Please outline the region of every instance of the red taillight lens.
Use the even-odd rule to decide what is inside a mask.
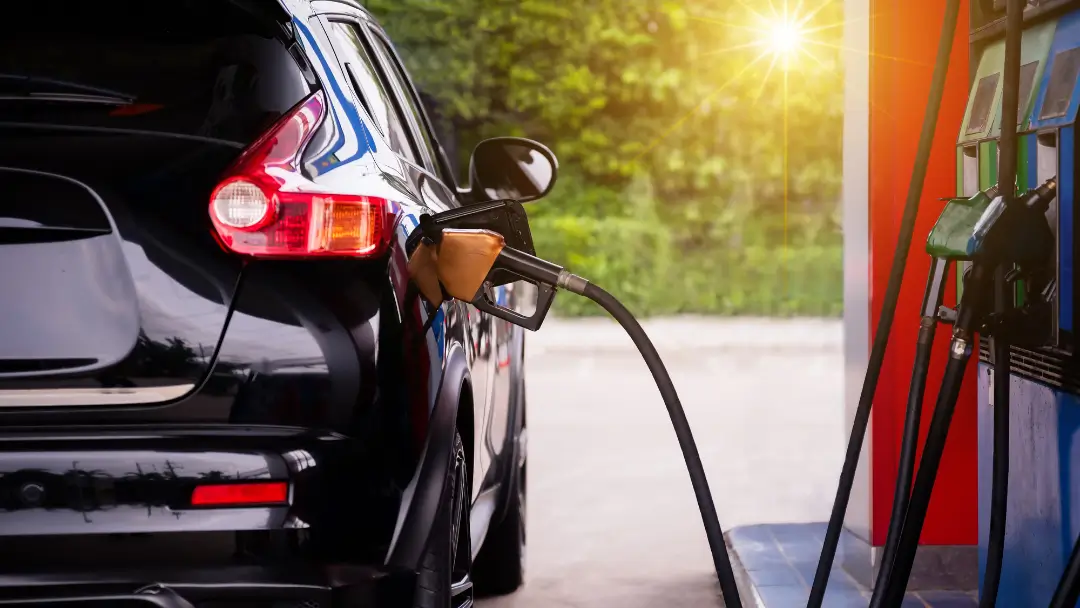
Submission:
[[[300,156],[323,118],[325,111],[325,101],[321,90],[310,97],[276,123],[271,130],[243,153],[211,195],[210,216],[218,237],[226,248],[236,253],[258,257],[283,258],[301,258],[315,256],[361,257],[378,255],[385,249],[392,231],[394,205],[383,198],[326,192],[299,172]]]
[[[284,482],[260,482],[253,483],[205,485],[198,486],[194,489],[191,499],[191,505],[199,507],[219,507],[288,504],[288,484]]]

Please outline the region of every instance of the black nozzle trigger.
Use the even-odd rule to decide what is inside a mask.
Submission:
[[[542,324],[553,302],[557,289],[552,285],[531,283],[538,288],[535,312],[528,316],[523,315],[509,308],[499,305],[492,300],[490,295],[494,291],[486,284],[479,291],[471,303],[478,309],[501,319],[522,327],[531,331],[537,331]]]

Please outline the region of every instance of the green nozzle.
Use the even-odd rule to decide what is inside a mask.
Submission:
[[[932,257],[953,260],[970,260],[977,250],[976,227],[992,202],[999,198],[999,187],[995,185],[967,199],[950,199],[935,224],[927,240],[926,250]]]

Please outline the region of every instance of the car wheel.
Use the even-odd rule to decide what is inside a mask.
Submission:
[[[451,472],[447,478],[443,494],[444,500],[440,507],[418,573],[414,608],[467,608],[473,605],[472,561],[471,540],[469,522],[469,483],[465,452],[459,435],[455,434],[454,449]]]
[[[520,430],[517,466],[505,515],[501,521],[490,529],[474,564],[473,575],[478,595],[505,595],[517,591],[524,583],[526,538],[526,451],[526,428]]]

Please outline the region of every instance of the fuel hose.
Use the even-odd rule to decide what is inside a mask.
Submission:
[[[901,447],[900,459],[889,526],[885,546],[873,589],[883,589],[896,556],[914,475],[922,409],[932,349],[938,321],[938,310],[941,305],[951,264],[947,259],[935,257],[932,262],[922,306],[922,313],[910,386]],[[871,599],[870,608],[880,608],[883,600],[883,594],[874,594]]]
[[[986,568],[980,595],[980,608],[992,608],[996,603],[1003,563],[1009,478],[1010,391],[1011,351],[1009,343],[999,330],[990,337],[994,371],[993,402],[993,444],[991,502]],[[1019,107],[1019,88],[1023,16],[1026,0],[1008,0],[1006,7],[1005,50],[1003,82],[999,172],[999,189],[1007,204],[1014,203],[1018,153],[1017,130]],[[1012,308],[1013,298],[1011,287],[1005,279],[1007,268],[999,267],[996,272],[994,295],[995,312],[1002,314]]]
[[[949,354],[910,498],[894,560],[890,566],[885,585],[874,589],[874,596],[880,596],[888,608],[900,608],[908,584],[919,542],[955,408],[962,385],[964,373],[974,347],[975,333],[980,320],[987,311],[982,308],[982,303],[988,301],[987,293],[992,294],[994,286],[994,271],[997,265],[977,258],[972,265],[958,309]]]
[[[808,602],[808,608],[821,608],[839,541],[861,452],[895,314],[928,165],[944,90],[960,7],[960,0],[946,0],[942,25],[926,110],[899,230],[898,240],[879,321],[875,332],[873,344],[831,513]]]
[[[1064,572],[1058,583],[1050,604],[1050,608],[1074,608],[1080,598],[1080,537],[1075,544]]]
[[[493,265],[533,281],[562,288],[590,299],[606,310],[623,328],[636,346],[650,371],[661,395],[683,454],[704,526],[716,573],[726,608],[743,608],[723,532],[701,459],[681,402],[672,380],[655,347],[640,324],[624,305],[602,288],[554,264],[513,248],[504,247]]]
[[[580,293],[602,307],[620,324],[630,337],[645,361],[661,394],[680,445],[702,517],[716,572],[727,608],[741,608],[741,603],[725,540],[705,473],[688,421],[673,383],[656,349],[634,316],[613,296],[595,284],[587,283]]]

